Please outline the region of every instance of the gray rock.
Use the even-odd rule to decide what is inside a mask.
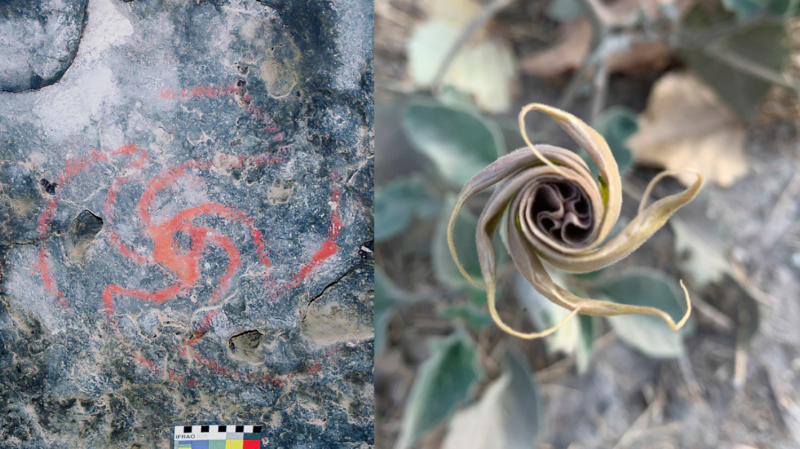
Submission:
[[[262,447],[361,447],[373,444],[372,277],[372,232],[372,3],[364,1],[257,2],[249,1],[150,2],[109,0],[42,2],[34,6],[23,3],[0,7],[0,39],[16,34],[24,21],[39,20],[44,32],[0,51],[0,127],[0,380],[0,440],[2,448],[76,447],[168,447],[174,425],[257,424],[264,426]],[[80,24],[73,51],[67,47],[68,25]]]
[[[8,0],[0,4],[0,91],[9,92],[18,92],[30,89],[38,89],[55,83],[62,77],[76,56],[85,21],[87,0]]]

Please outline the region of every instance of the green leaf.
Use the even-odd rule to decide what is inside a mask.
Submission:
[[[470,328],[477,331],[481,330],[493,324],[491,316],[471,305],[462,305],[442,309],[438,313],[439,317],[455,320],[459,320],[465,323]]]
[[[501,117],[493,119],[501,133],[505,144],[504,152],[509,153],[521,148],[526,148],[527,145],[521,135],[517,120]]]
[[[785,16],[789,17],[797,14],[798,2],[795,0],[723,0],[722,5],[728,11],[735,13],[737,21],[742,22],[752,19],[758,15],[763,13],[775,16]]]
[[[631,149],[626,144],[627,140],[639,130],[637,113],[629,108],[618,106],[614,106],[607,109],[597,118],[596,122],[593,126],[606,140],[618,165],[621,176],[625,174],[631,169],[633,162],[633,157]],[[590,166],[596,174],[593,161]]]
[[[723,6],[722,2],[713,1],[711,2],[695,2],[681,22],[681,26],[688,30],[697,31],[701,31],[709,28],[713,26],[729,22],[735,19],[735,14],[728,10]]]
[[[435,427],[454,410],[469,398],[470,391],[482,374],[476,358],[476,347],[464,330],[462,329],[452,335],[433,344],[431,357],[420,366],[406,406],[401,433],[396,448],[403,449],[411,446],[426,432]]]
[[[591,288],[592,296],[601,295],[614,302],[631,305],[655,307],[669,314],[675,322],[679,321],[685,313],[685,299],[677,284],[670,278],[658,271],[647,269],[636,269]],[[684,350],[682,339],[686,332],[671,330],[661,318],[651,315],[637,315],[608,316],[611,326],[622,341],[651,357],[658,358],[670,358],[680,356]]]
[[[459,109],[473,112],[480,115],[480,110],[473,104],[469,95],[450,85],[445,85],[436,94],[436,98],[442,105]]]
[[[408,105],[403,114],[402,126],[413,147],[428,157],[447,181],[455,186],[460,187],[478,172],[497,159],[502,153],[504,146],[501,135],[496,125],[469,110],[446,106],[433,101],[418,100]]]
[[[680,255],[680,266],[695,286],[700,288],[720,280],[727,274],[734,273],[728,255],[727,232],[722,228],[721,224],[708,216],[709,204],[712,195],[706,188],[691,202],[682,208],[668,221],[675,235],[675,253]]]
[[[542,427],[541,399],[536,385],[524,360],[512,352],[507,359],[505,370],[501,377],[488,386],[480,401],[474,405],[457,413],[450,423],[447,436],[442,446],[443,449],[493,449],[497,448],[512,449],[530,449],[535,447],[535,440]]]
[[[375,348],[376,355],[382,354],[385,344],[385,337],[388,324],[395,307],[414,299],[407,293],[397,287],[385,273],[379,265],[374,268],[374,289],[375,293],[374,306]]]
[[[587,282],[595,281],[601,278],[605,275],[606,270],[605,268],[596,271],[584,273],[570,273],[570,277],[571,276],[581,281],[589,281]]]
[[[575,0],[551,0],[545,11],[546,16],[552,20],[563,23],[571,21],[577,18],[581,14],[582,10],[580,3]]]
[[[410,295],[398,287],[393,282],[380,266],[374,267],[375,310],[375,314],[383,312],[412,299]]]
[[[454,290],[458,290],[473,286],[463,276],[458,269],[451,255],[446,237],[447,224],[455,203],[455,196],[451,195],[445,200],[431,243],[431,257],[435,276],[442,285]],[[478,261],[476,239],[477,217],[466,210],[462,210],[456,221],[453,238],[460,262],[467,272],[475,279],[480,281],[481,277],[480,265]]]
[[[472,286],[468,290],[471,303],[477,307],[487,307],[487,299],[485,290]],[[501,291],[502,291],[499,287],[496,293],[497,297],[501,297]]]
[[[769,0],[765,9],[765,11],[772,15],[788,17],[796,16],[800,8],[800,1],[796,0]]]
[[[772,83],[739,70],[731,65],[713,58],[700,49],[691,49],[682,53],[689,67],[693,71],[727,103],[738,116],[744,120],[749,120],[754,117],[760,102]],[[780,23],[761,23],[752,26],[737,34],[724,38],[716,48],[719,53],[728,53],[754,64],[780,73],[784,64],[790,53],[789,38],[785,25]]]
[[[441,206],[440,201],[433,198],[426,188],[420,175],[415,175],[410,177],[397,180],[377,191],[375,195],[375,213],[374,218],[375,240],[384,241],[397,235],[405,229],[414,217],[424,219],[434,217]]]
[[[576,362],[578,373],[582,374],[587,371],[591,357],[591,354],[595,338],[597,324],[597,317],[586,315],[579,315],[578,318],[581,332],[575,351]]]
[[[376,357],[382,355],[385,349],[389,323],[392,315],[391,308],[381,313],[375,311],[374,318],[374,354]]]
[[[722,0],[723,7],[728,11],[735,13],[737,21],[742,22],[752,18],[763,11],[768,3],[762,0]]]
[[[570,311],[551,302],[537,291],[522,275],[518,274],[515,280],[515,284],[517,296],[538,330],[543,331],[553,327],[569,315]],[[549,336],[545,337],[546,346],[549,353],[563,352],[569,355],[574,354],[580,343],[582,330],[580,320],[572,319],[566,323],[559,329]]]

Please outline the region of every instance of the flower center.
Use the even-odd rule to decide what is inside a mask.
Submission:
[[[548,235],[556,241],[571,247],[578,247],[587,243],[591,236],[593,221],[589,200],[581,189],[569,182],[547,182],[535,186],[532,195],[533,199],[531,207],[527,210],[528,220],[533,223],[544,233]]]

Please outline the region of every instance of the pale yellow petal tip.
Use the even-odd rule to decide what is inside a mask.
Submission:
[[[483,285],[474,280],[465,270],[458,257],[453,238],[453,232],[457,216],[461,209],[460,205],[457,203],[455,206],[448,223],[446,235],[449,250],[456,265],[461,274],[474,286],[480,289],[486,289]]]
[[[670,326],[673,330],[678,330],[682,328],[688,320],[691,314],[692,309],[692,305],[689,293],[682,279],[678,281],[684,292],[687,306],[686,311],[683,317],[674,327]]]
[[[648,185],[645,190],[640,201],[638,212],[640,215],[645,209],[649,198],[655,185],[664,178],[670,176],[675,176],[681,174],[691,174],[697,177],[693,187],[691,189],[695,191],[692,195],[693,198],[702,186],[704,181],[703,175],[698,171],[691,169],[675,169],[671,170],[666,170],[660,173],[653,178]]]
[[[531,340],[546,337],[556,332],[580,312],[581,308],[580,305],[573,310],[560,322],[550,328],[540,332],[525,333],[517,331],[509,326],[500,318],[496,308],[494,292],[490,291],[488,295],[488,304],[491,317],[497,326],[502,330],[508,334],[519,338]]]
[[[528,137],[525,125],[524,119],[528,112],[534,110],[538,110],[552,116],[557,115],[560,117],[563,112],[545,105],[536,103],[532,103],[524,107],[521,111],[518,118],[520,130],[523,139],[536,157],[561,176],[566,176],[563,170],[562,170],[542,155]]]

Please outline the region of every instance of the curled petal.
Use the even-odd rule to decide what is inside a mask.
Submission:
[[[658,315],[674,330],[684,325],[692,309],[688,294],[682,283],[687,302],[686,315],[677,323],[665,312],[656,308],[627,305],[601,300],[581,298],[554,283],[544,267],[543,260],[565,271],[579,273],[599,270],[626,257],[664,225],[671,214],[695,197],[702,185],[702,175],[695,173],[697,180],[684,191],[661,199],[646,207],[646,199],[655,184],[662,179],[683,171],[665,171],[652,180],[646,191],[637,215],[624,230],[601,246],[619,217],[622,199],[621,182],[616,163],[606,142],[596,131],[571,114],[540,104],[525,106],[520,115],[520,124],[523,137],[530,147],[518,150],[500,158],[470,179],[459,194],[448,225],[447,236],[453,258],[463,275],[476,286],[486,289],[490,312],[497,325],[510,334],[524,338],[538,338],[552,333],[577,313],[606,316],[636,313]],[[514,330],[502,322],[495,308],[496,278],[496,257],[492,239],[503,221],[506,228],[509,252],[517,268],[536,290],[554,303],[573,311],[561,323],[546,331],[526,334]],[[480,284],[468,275],[459,262],[452,238],[456,217],[469,199],[495,184],[496,188],[480,215],[476,235],[478,255],[485,286]],[[526,113],[532,110],[541,111],[551,116],[589,155],[599,168],[599,179],[595,180],[583,160],[569,150],[547,145],[532,146],[525,133],[523,120]]]

